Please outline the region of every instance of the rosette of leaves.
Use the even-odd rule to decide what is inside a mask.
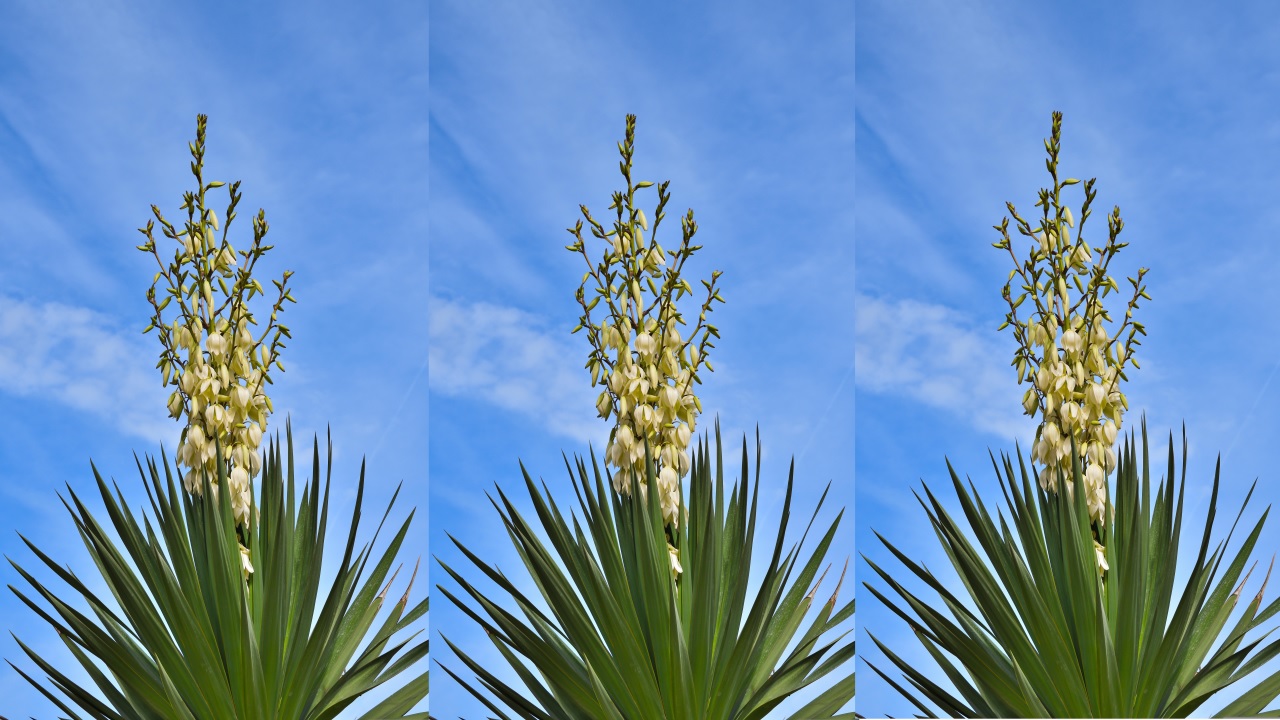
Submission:
[[[959,593],[876,534],[903,567],[938,596],[933,602],[905,587],[901,570],[889,571],[867,559],[882,585],[864,585],[908,624],[955,690],[949,689],[872,636],[873,641],[904,677],[901,684],[875,665],[870,667],[928,717],[1187,717],[1220,692],[1235,691],[1217,717],[1259,716],[1280,693],[1280,672],[1255,681],[1251,675],[1280,652],[1280,639],[1267,641],[1280,600],[1263,605],[1262,589],[1240,610],[1238,605],[1253,566],[1250,561],[1267,513],[1263,513],[1234,551],[1227,550],[1248,502],[1247,496],[1225,539],[1213,541],[1218,499],[1220,462],[1214,473],[1212,498],[1196,555],[1183,582],[1177,582],[1186,477],[1184,432],[1182,473],[1175,485],[1175,454],[1171,435],[1166,476],[1153,484],[1144,423],[1140,461],[1133,435],[1122,446],[1108,512],[1115,520],[1101,529],[1109,572],[1099,575],[1084,493],[1049,493],[1019,456],[1017,470],[1008,456],[993,461],[1004,495],[1004,506],[994,517],[977,494],[968,492],[952,468],[951,477],[964,517],[954,519],[927,486],[920,501],[964,589]],[[1071,468],[1079,488],[1081,465],[1078,457]]]
[[[745,437],[739,478],[727,484],[718,430],[713,464],[708,442],[698,443],[692,458],[687,501],[688,519],[676,532],[684,569],[677,584],[669,567],[662,514],[656,493],[623,495],[608,491],[609,479],[592,454],[590,470],[582,458],[566,462],[578,499],[570,518],[525,472],[524,478],[537,518],[527,521],[500,488],[494,505],[540,596],[528,597],[500,570],[452,540],[482,574],[512,600],[513,608],[505,607],[453,568],[440,563],[462,592],[439,589],[466,614],[480,624],[525,687],[514,687],[451,642],[449,647],[476,677],[470,683],[449,667],[443,668],[499,718],[615,720],[743,720],[767,717],[787,698],[834,672],[837,679],[789,718],[853,718],[845,709],[855,695],[854,675],[844,664],[854,656],[854,643],[846,640],[855,603],[838,603],[839,582],[829,598],[810,614],[821,579],[819,573],[843,513],[835,517],[807,556],[802,550],[818,509],[796,545],[788,546],[785,538],[791,515],[792,473],[772,551],[758,585],[748,583],[756,540],[759,481],[758,442],[755,481],[751,482]],[[646,459],[650,482],[654,481],[655,463]]]
[[[43,680],[9,663],[69,717],[103,720],[188,718],[314,720],[336,717],[356,699],[398,677],[427,655],[428,643],[403,634],[429,611],[426,598],[410,607],[408,588],[375,626],[395,576],[391,569],[412,520],[412,512],[379,555],[372,552],[379,533],[361,547],[356,539],[363,506],[364,470],[362,465],[352,520],[340,562],[324,567],[324,548],[328,530],[331,454],[322,480],[318,442],[314,448],[310,478],[297,493],[291,436],[283,459],[278,443],[269,443],[259,485],[261,521],[244,529],[255,572],[251,582],[243,577],[230,493],[210,491],[215,479],[199,469],[203,493],[194,496],[182,490],[182,475],[150,458],[138,467],[148,494],[150,513],[140,515],[93,469],[109,522],[104,526],[72,489],[64,501],[111,597],[102,596],[24,537],[30,549],[72,592],[59,594],[10,559],[33,592],[9,588],[56,631],[92,682],[83,686],[20,640],[19,645],[45,676]],[[422,670],[360,718],[428,717],[411,711],[428,695],[428,673]],[[224,461],[216,478],[224,488],[229,468]],[[381,529],[395,501],[394,495],[377,529]],[[326,588],[321,575],[333,574]]]

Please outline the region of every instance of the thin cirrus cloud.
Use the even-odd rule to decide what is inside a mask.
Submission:
[[[153,366],[155,357],[140,342],[129,339],[110,317],[83,307],[54,302],[38,303],[0,295],[0,390],[15,395],[49,397],[64,405],[100,417],[123,433],[156,443],[173,438],[175,426],[163,414],[164,394]]]
[[[551,432],[584,443],[599,439],[599,419],[581,409],[594,407],[594,392],[584,380],[581,366],[584,353],[544,328],[542,318],[516,308],[482,302],[470,303],[432,297],[429,319],[430,390],[451,396],[478,400],[544,423]]]
[[[942,305],[907,299],[889,299],[860,294],[855,298],[855,383],[863,390],[879,394],[904,396],[968,421],[976,428],[1004,441],[1027,436],[1031,426],[1026,418],[1014,410],[1020,406],[1020,392],[1006,363],[991,361],[1008,355],[1008,349],[987,327],[979,327],[962,312]]]

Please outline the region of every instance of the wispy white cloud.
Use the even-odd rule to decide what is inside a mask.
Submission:
[[[486,303],[467,303],[432,297],[429,315],[429,383],[432,391],[456,397],[472,398],[529,417],[555,433],[584,443],[600,440],[603,424],[588,410],[594,406],[594,394],[581,369],[584,353],[549,331],[543,318],[516,308]]]
[[[987,328],[979,328],[962,313],[944,306],[907,299],[895,300],[859,294],[855,299],[855,376],[858,387],[874,393],[901,395],[967,420],[976,428],[1006,440],[1026,437],[1031,432],[1030,421],[1019,413],[1020,393],[1004,360],[1010,353]]]
[[[111,317],[89,309],[54,302],[34,303],[0,295],[0,391],[21,396],[40,396],[99,417],[122,432],[157,443],[174,438],[174,424],[163,414],[164,394],[154,370],[154,356],[140,339],[134,340],[118,328]]]

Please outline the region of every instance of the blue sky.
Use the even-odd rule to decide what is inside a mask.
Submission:
[[[1139,311],[1150,334],[1139,352],[1142,369],[1131,374],[1129,428],[1145,413],[1160,458],[1169,432],[1185,423],[1190,444],[1187,517],[1202,527],[1215,457],[1222,453],[1222,508],[1235,512],[1255,478],[1260,486],[1246,518],[1254,518],[1277,497],[1272,447],[1280,426],[1274,312],[1280,290],[1272,279],[1280,260],[1271,237],[1280,220],[1274,168],[1280,161],[1280,130],[1275,101],[1280,86],[1279,25],[1272,6],[1248,2],[1225,14],[1191,4],[1032,6],[1013,2],[929,3],[861,2],[857,19],[857,138],[856,353],[858,549],[885,567],[898,567],[871,534],[873,528],[944,577],[955,578],[910,491],[923,480],[949,497],[944,455],[984,493],[998,492],[986,451],[1012,451],[1015,439],[1028,447],[1035,429],[1021,413],[1012,367],[1013,338],[995,331],[1005,312],[999,293],[1011,261],[990,247],[1007,200],[1029,211],[1046,179],[1041,140],[1049,134],[1051,110],[1064,111],[1062,166],[1068,176],[1098,178],[1097,208],[1121,207],[1130,244],[1116,260],[1118,281],[1147,265],[1151,301]],[[863,592],[858,616],[860,653],[883,668],[888,664],[867,639],[866,628],[914,663],[932,664],[904,624]],[[857,709],[868,716],[911,715],[912,707],[861,664]],[[1265,565],[1280,541],[1274,520],[1259,541],[1256,557]],[[1249,596],[1261,585],[1261,569],[1244,593]]]
[[[153,202],[173,217],[189,184],[187,142],[194,137],[196,113],[209,114],[207,177],[243,181],[239,239],[250,237],[249,213],[265,207],[275,248],[259,265],[266,280],[292,268],[295,304],[283,315],[295,338],[283,356],[288,371],[276,377],[274,428],[291,415],[296,438],[305,441],[331,426],[335,443],[334,514],[349,517],[361,455],[368,458],[367,500],[384,506],[397,482],[405,482],[395,518],[419,507],[401,560],[428,559],[426,305],[428,20],[425,3],[384,3],[377,14],[339,3],[285,3],[259,8],[208,6],[196,11],[158,2],[61,3],[15,2],[0,9],[0,409],[0,551],[33,570],[37,561],[16,537],[21,533],[85,578],[95,573],[56,494],[68,484],[97,507],[88,460],[117,479],[131,504],[144,500],[131,455],[176,446],[179,427],[168,418],[155,362],[160,343],[142,332],[150,310],[144,298],[154,262],[134,249]],[[0,597],[4,625],[65,668],[70,658],[52,632],[6,591]],[[0,674],[1,713],[14,717],[47,716],[55,709],[7,667]],[[0,654],[31,668],[6,632]],[[413,592],[419,599],[429,586],[423,572]],[[21,583],[6,565],[4,583]]]
[[[776,526],[788,459],[797,457],[797,508],[811,509],[826,482],[833,485],[824,518],[848,507],[831,559],[838,569],[852,553],[853,323],[853,19],[850,5],[826,2],[801,13],[783,5],[716,2],[686,8],[668,4],[628,7],[576,2],[537,7],[503,1],[491,4],[438,3],[433,7],[431,45],[431,390],[432,552],[457,569],[467,563],[447,540],[446,531],[514,577],[523,577],[521,565],[484,494],[496,484],[522,497],[518,459],[563,503],[572,499],[560,454],[602,450],[610,426],[595,416],[583,335],[573,335],[581,260],[562,249],[583,202],[601,216],[619,180],[616,148],[627,112],[638,114],[636,164],[639,177],[671,181],[671,213],[694,207],[704,248],[686,267],[691,280],[721,269],[724,303],[713,315],[724,337],[711,356],[717,370],[705,378],[703,429],[718,417],[732,447],[759,424],[764,450],[762,527]],[[475,625],[442,598],[433,605],[432,626],[493,669],[503,661]],[[433,677],[432,710],[439,717],[483,717],[486,710],[441,672]],[[434,658],[457,669],[461,665],[434,639]]]

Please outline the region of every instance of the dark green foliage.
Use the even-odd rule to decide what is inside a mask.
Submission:
[[[53,627],[91,677],[97,692],[78,685],[23,643],[21,647],[46,676],[44,682],[13,666],[71,718],[87,717],[102,720],[165,719],[322,720],[335,717],[356,698],[392,679],[427,655],[428,642],[392,638],[428,613],[427,599],[408,608],[408,588],[373,634],[369,634],[391,584],[387,578],[412,519],[412,512],[366,576],[374,540],[357,550],[356,537],[363,502],[364,467],[343,558],[327,591],[322,594],[321,578],[328,517],[330,454],[322,496],[318,444],[314,446],[312,474],[296,504],[292,439],[289,435],[287,467],[281,460],[279,443],[270,443],[260,482],[261,516],[245,537],[256,572],[245,582],[228,493],[211,493],[210,477],[203,476],[203,496],[191,498],[165,460],[162,475],[154,460],[138,464],[151,504],[151,517],[139,518],[94,470],[100,493],[119,545],[70,488],[67,507],[119,610],[96,595],[80,580],[28,541],[31,551],[81,597],[93,615],[85,615],[9,560],[44,603],[10,586],[22,600]],[[410,711],[428,695],[427,672],[422,671],[361,718],[427,717]],[[227,487],[226,466],[221,467],[218,486]]]
[[[568,467],[578,498],[574,515],[567,519],[551,497],[523,474],[544,540],[500,489],[494,505],[541,595],[540,602],[523,594],[505,575],[454,541],[476,568],[513,600],[514,612],[490,598],[460,573],[441,563],[466,596],[439,589],[481,626],[526,687],[512,688],[456,645],[450,647],[477,678],[471,682],[444,668],[500,718],[575,720],[730,720],[762,719],[788,697],[830,673],[840,671],[839,679],[790,717],[799,718],[853,718],[845,709],[855,694],[853,673],[842,669],[855,652],[853,642],[845,642],[855,603],[837,604],[839,585],[800,633],[821,579],[818,575],[841,518],[833,521],[806,559],[799,555],[804,542],[784,549],[784,538],[790,517],[791,477],[779,527],[763,578],[754,593],[748,583],[755,543],[759,457],[754,487],[748,480],[748,455],[744,438],[741,477],[726,491],[718,430],[714,467],[705,440],[694,451],[688,483],[687,516],[672,539],[684,568],[679,581],[673,580],[657,493],[626,497],[613,492],[593,456],[591,474],[581,457]],[[652,462],[648,463],[649,487],[656,487]]]
[[[1181,590],[1175,583],[1183,517],[1186,442],[1184,433],[1182,476],[1175,487],[1175,455],[1171,436],[1166,478],[1152,485],[1144,425],[1140,463],[1132,435],[1122,448],[1101,537],[1109,570],[1100,576],[1083,493],[1046,493],[1020,458],[1017,474],[1008,455],[994,462],[1006,503],[994,519],[972,485],[968,491],[952,468],[950,476],[964,512],[964,524],[951,517],[927,487],[921,503],[962,584],[966,597],[958,597],[929,571],[879,536],[891,553],[912,573],[939,595],[941,604],[926,603],[873,561],[866,561],[891,592],[867,582],[866,587],[907,623],[957,691],[953,694],[872,637],[890,661],[902,672],[909,688],[871,667],[926,715],[948,717],[1187,717],[1215,694],[1244,679],[1280,652],[1280,640],[1246,636],[1280,612],[1280,600],[1263,607],[1260,589],[1233,624],[1227,625],[1248,578],[1246,570],[1268,512],[1264,512],[1233,555],[1226,548],[1244,511],[1243,505],[1225,540],[1211,545],[1220,482],[1216,468],[1207,519],[1195,562]],[[1243,691],[1219,713],[1223,716],[1258,716],[1280,693],[1280,672]],[[1073,468],[1075,487],[1083,487],[1079,463]]]

